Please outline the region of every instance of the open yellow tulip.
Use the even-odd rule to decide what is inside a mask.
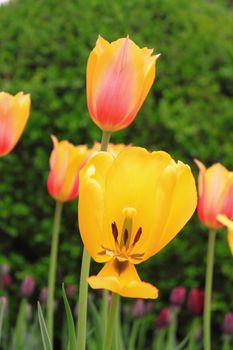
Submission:
[[[79,216],[79,225],[82,239],[87,250],[94,260],[98,262],[106,263],[98,275],[89,277],[88,281],[92,288],[104,288],[123,296],[139,298],[158,298],[158,290],[153,286],[140,280],[134,265],[143,262],[162,249],[181,229],[192,215],[196,207],[197,197],[194,179],[189,167],[181,162],[176,163],[167,153],[162,151],[150,153],[143,148],[131,147],[124,150],[115,158],[109,153],[101,152],[90,158],[80,173]]]

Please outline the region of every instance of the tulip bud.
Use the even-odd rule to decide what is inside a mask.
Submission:
[[[223,226],[223,224],[219,221],[217,217],[219,214],[224,215],[229,219],[233,219],[233,213],[232,209],[233,205],[233,172],[228,171],[226,168],[219,163],[213,165],[207,169],[199,160],[195,160],[200,172],[199,174],[198,185],[199,198],[198,202],[197,211],[199,218],[203,224],[209,228],[213,228],[215,229]]]
[[[110,43],[99,36],[95,47],[90,54],[87,65],[87,102],[90,115],[94,122],[103,130],[109,132],[120,130],[127,127],[134,120],[152,85],[155,77],[155,63],[159,55],[152,57],[152,50],[146,48],[140,49],[133,41],[128,38],[122,38]]]
[[[132,316],[135,318],[140,318],[144,316],[146,312],[146,301],[145,303],[144,299],[136,299],[135,303],[133,305],[132,312]]]
[[[0,157],[5,155],[9,153],[15,146],[19,139],[24,129],[29,116],[30,104],[30,98],[29,94],[25,95],[21,92],[14,96],[4,92],[0,92]]]
[[[187,307],[190,312],[191,313],[196,316],[201,316],[203,312],[204,304],[204,291],[201,290],[197,288],[192,288],[189,293],[188,296]]]
[[[229,312],[225,314],[222,328],[223,332],[223,334],[228,335],[232,335],[233,333],[233,313],[231,312]]]
[[[48,289],[47,287],[43,287],[40,292],[39,299],[41,304],[46,305],[48,297]]]
[[[63,141],[59,142],[55,136],[52,136],[53,146],[54,147],[50,157],[50,171],[48,177],[47,184],[47,188],[50,195],[56,200],[62,202],[68,201],[74,199],[78,195],[79,177],[79,171],[85,163],[85,161],[90,153],[86,146],[83,145],[79,146],[75,146],[67,141]]]
[[[31,296],[33,294],[35,287],[35,282],[32,276],[29,275],[25,277],[21,285],[20,292],[20,294],[21,296],[26,298]]]
[[[170,311],[169,308],[166,307],[162,309],[158,315],[155,322],[156,327],[159,328],[159,329],[168,327],[170,323],[171,317]]]
[[[69,298],[73,298],[75,296],[77,289],[75,285],[69,284],[71,285],[67,285],[66,290],[66,294]]]
[[[3,287],[4,288],[8,289],[12,283],[12,279],[11,275],[7,273],[7,274],[1,276],[1,283]]]
[[[186,289],[182,287],[177,287],[173,289],[170,295],[170,303],[175,306],[182,306],[185,300],[186,294]]]

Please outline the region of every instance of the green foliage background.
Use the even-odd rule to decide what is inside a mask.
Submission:
[[[158,62],[156,81],[144,105],[134,123],[127,129],[113,135],[112,142],[131,143],[153,149],[163,149],[171,153],[173,157],[189,163],[197,176],[193,160],[194,156],[208,165],[218,161],[232,169],[233,119],[232,115],[233,75],[233,9],[226,1],[154,0],[101,1],[97,0],[35,0],[18,0],[7,6],[0,7],[0,90],[16,93],[22,91],[31,93],[32,106],[30,119],[22,138],[13,152],[0,160],[0,209],[1,261],[9,263],[15,273],[15,280],[21,280],[26,273],[33,274],[39,286],[46,284],[54,202],[47,194],[46,183],[51,145],[50,134],[54,134],[60,139],[67,139],[76,144],[93,142],[100,139],[101,133],[88,116],[85,92],[85,71],[87,59],[99,33],[109,41],[128,34],[140,46],[147,46],[162,54]],[[177,285],[204,287],[204,278],[207,232],[194,216],[180,235],[158,255],[139,267],[140,274],[160,288],[160,299],[156,304],[157,309],[167,300],[170,290]],[[76,202],[65,204],[59,255],[58,286],[62,281],[78,283],[82,245],[77,231]],[[223,313],[233,308],[232,291],[233,276],[232,271],[232,260],[226,241],[226,233],[223,229],[218,235],[215,270],[214,293],[215,322],[219,327]],[[18,287],[15,283],[15,293]]]

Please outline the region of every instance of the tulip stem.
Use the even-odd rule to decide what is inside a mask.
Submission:
[[[210,229],[209,234],[208,242],[207,255],[206,275],[205,282],[205,291],[204,312],[204,326],[203,330],[204,334],[204,350],[211,350],[211,301],[212,293],[213,275],[214,255],[215,243],[216,235],[216,231]]]
[[[223,345],[222,350],[230,350],[230,340],[231,340],[229,335],[224,335],[223,340]]]
[[[61,218],[63,204],[61,202],[57,201],[56,202],[53,229],[51,246],[50,259],[49,268],[48,289],[47,312],[47,323],[48,333],[52,344],[53,342],[53,333],[54,313],[54,300],[55,284],[56,278],[57,260],[59,240],[59,234]]]
[[[83,252],[81,268],[80,285],[79,291],[78,310],[77,332],[77,349],[80,350],[85,350],[86,346],[86,331],[87,311],[88,289],[88,285],[87,280],[89,273],[90,267],[90,263],[91,259],[85,247],[84,246]]]
[[[77,331],[77,350],[85,350],[86,346],[86,339],[87,317],[87,308],[88,290],[88,286],[87,279],[89,275],[90,266],[91,258],[87,251],[85,247],[83,249],[83,253],[81,267],[80,281],[79,292],[78,308]],[[107,151],[107,149],[111,133],[103,131],[101,143],[101,147],[100,151]]]
[[[168,331],[167,349],[169,350],[173,350],[175,348],[176,340],[177,321],[177,310],[173,309],[171,313],[171,319]]]
[[[103,350],[110,350],[111,348],[112,343],[113,333],[115,326],[116,322],[116,318],[118,307],[119,299],[119,295],[112,293],[112,298],[110,308],[107,325],[104,341],[104,343]]]
[[[103,131],[102,136],[101,142],[101,146],[100,151],[107,151],[108,146],[111,135],[111,132]]]

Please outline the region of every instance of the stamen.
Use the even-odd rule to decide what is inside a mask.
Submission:
[[[144,255],[144,253],[137,253],[130,255],[130,257],[136,260],[142,260],[142,258]]]
[[[137,232],[134,238],[134,240],[132,244],[135,245],[139,240],[141,236],[142,232],[142,228],[140,227]]]
[[[118,231],[117,227],[116,222],[113,222],[111,225],[112,229],[112,233],[115,241],[117,241],[118,235]]]

